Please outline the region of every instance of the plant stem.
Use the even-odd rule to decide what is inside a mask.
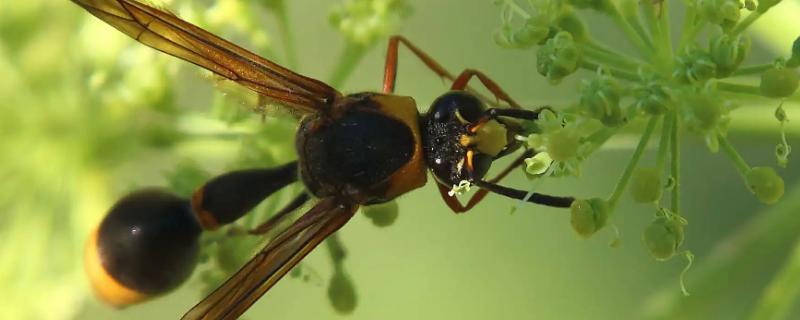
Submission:
[[[752,85],[739,84],[723,82],[717,82],[716,84],[718,89],[735,93],[742,94],[748,94],[762,96],[760,88],[756,86]]]
[[[503,1],[508,5],[508,7],[525,19],[529,19],[530,15],[515,2],[512,0],[507,0]]]
[[[615,77],[623,79],[630,81],[635,82],[639,81],[639,77],[634,74],[624,71],[607,66],[603,66],[603,69],[607,71]],[[583,69],[588,70],[596,73],[599,67],[600,69],[600,65],[593,63],[588,61],[582,60],[579,65]]]
[[[614,51],[606,48],[590,40],[580,44],[582,53],[586,56],[599,62],[606,63],[627,71],[632,73],[636,72],[637,68],[645,63],[639,60]]]
[[[679,216],[681,215],[680,208],[680,186],[680,141],[679,122],[676,115],[673,115],[670,144],[671,148],[671,174],[673,179],[671,203],[672,212]]]
[[[329,252],[330,257],[333,263],[334,269],[339,270],[342,268],[344,259],[345,259],[347,254],[346,250],[343,245],[340,238],[337,233],[333,233],[324,241]]]
[[[595,132],[587,138],[584,141],[590,143],[590,149],[587,150],[585,156],[587,157],[602,146],[606,142],[613,136],[619,132],[619,129],[613,128],[603,127],[603,128]]]
[[[637,34],[639,38],[643,40],[651,50],[654,48],[653,43],[653,39],[650,38],[648,33],[643,26],[637,12],[640,4],[635,1],[624,1],[620,3],[622,8],[621,13],[623,17]]]
[[[606,12],[618,26],[627,35],[630,40],[637,48],[641,56],[646,59],[652,52],[652,46],[648,44],[646,39],[641,37],[628,21],[621,15],[616,5],[612,2],[608,2],[608,4]]]
[[[741,156],[729,142],[726,137],[720,134],[718,138],[720,145],[725,152],[728,157],[731,158],[740,174],[744,177],[750,170],[750,166],[746,162]]]
[[[678,47],[678,54],[682,53],[687,45],[696,37],[696,33],[704,26],[704,19],[700,23],[696,23],[697,11],[696,6],[687,4],[684,23],[682,28],[681,37]]]
[[[671,113],[664,117],[662,123],[661,134],[657,154],[656,170],[663,173],[664,167],[666,162],[668,151],[670,147],[670,135],[672,127],[672,122],[675,120],[673,115]]]
[[[731,76],[737,76],[757,74],[761,73],[766,70],[772,68],[774,64],[772,63],[765,63],[767,64],[762,64],[743,67],[740,68],[733,72]]]
[[[671,59],[671,44],[669,40],[664,37],[664,31],[659,23],[660,15],[656,16],[656,6],[655,1],[642,1],[645,19],[647,22],[653,42],[653,47],[660,62],[664,64]],[[664,2],[661,3],[663,9]]]
[[[660,30],[662,31],[662,37],[661,41],[664,45],[663,49],[668,53],[669,60],[673,59],[672,58],[673,50],[672,42],[671,29],[669,15],[669,5],[670,1],[665,0],[661,2],[661,10],[660,14],[659,19]]]
[[[368,48],[367,47],[350,42],[346,42],[345,47],[343,48],[339,58],[339,62],[328,83],[335,88],[339,88],[349,76],[364,56]]]
[[[636,167],[647,145],[660,117],[655,115],[650,117],[650,119],[639,141],[635,150],[613,192],[609,200],[609,206],[611,210],[610,212],[613,212],[619,199],[625,190],[634,170]]]
[[[297,65],[297,56],[294,44],[294,39],[290,31],[288,15],[286,7],[282,1],[278,5],[274,7],[274,13],[278,19],[278,26],[283,42],[287,66],[291,69],[296,69]]]
[[[731,36],[735,36],[741,33],[742,32],[759,18],[759,17],[763,14],[757,11],[753,11],[732,30],[731,35]]]

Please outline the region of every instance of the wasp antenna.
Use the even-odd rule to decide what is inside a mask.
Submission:
[[[287,185],[297,181],[297,162],[292,162],[279,167],[264,169],[253,169],[234,171],[219,176],[209,181],[193,193],[191,201],[193,210],[204,229],[211,230],[215,229],[222,225],[233,222],[251,210],[268,196]]]
[[[491,192],[511,198],[547,206],[561,208],[568,208],[575,199],[571,197],[554,196],[538,193],[529,194],[527,191],[510,188],[482,180],[479,180],[474,183],[481,188]]]

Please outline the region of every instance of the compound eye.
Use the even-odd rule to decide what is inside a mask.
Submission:
[[[477,123],[483,115],[483,106],[480,100],[476,97],[470,94],[465,94],[458,106],[457,112],[459,117],[469,123]]]
[[[475,96],[465,91],[451,91],[441,96],[435,100],[431,108],[433,120],[440,122],[451,121],[456,119],[465,121],[469,123],[473,123],[479,120],[483,112],[483,103]]]

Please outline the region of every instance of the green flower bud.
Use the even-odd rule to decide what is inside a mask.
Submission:
[[[587,35],[583,21],[571,10],[565,9],[563,13],[559,17],[556,22],[556,25],[561,29],[570,33],[573,37],[576,42],[581,42],[585,40]]]
[[[667,92],[666,87],[662,81],[655,79],[649,79],[644,81],[644,83],[636,85],[633,92],[636,108],[642,112],[651,115],[658,115],[662,114],[671,108],[672,100],[671,96]]]
[[[525,172],[531,175],[537,175],[545,173],[552,163],[553,161],[547,152],[540,152],[531,157],[524,160],[526,165]]]
[[[564,161],[576,156],[579,144],[579,137],[575,131],[567,128],[561,128],[547,135],[547,140],[546,149],[552,159],[558,161]]]
[[[744,6],[748,11],[752,11],[756,10],[756,4],[754,0],[745,0],[744,2]]]
[[[581,57],[578,49],[570,32],[563,31],[558,33],[552,38],[548,39],[537,51],[537,69],[540,74],[548,78],[551,83],[557,84],[560,80],[576,71]]]
[[[510,25],[506,24],[496,30],[493,34],[493,39],[496,44],[502,47],[507,48],[517,48],[512,39],[514,31]]]
[[[698,7],[702,16],[708,20],[711,23],[719,25],[726,29],[734,26],[739,20],[741,16],[740,10],[745,6],[738,0],[698,0]]]
[[[783,0],[759,0],[758,3],[757,11],[760,13],[764,13],[768,10],[782,1]]]
[[[620,100],[623,94],[623,88],[614,78],[606,74],[602,74],[590,81],[586,81],[582,82],[580,90],[581,94],[579,107],[581,112],[592,118],[599,120],[606,126],[611,127],[615,127],[624,123],[623,114],[620,105]]]
[[[761,76],[760,88],[761,92],[764,96],[775,98],[779,98],[791,96],[797,89],[800,80],[796,71],[796,70],[789,68],[774,68],[766,70]]]
[[[547,39],[550,32],[550,23],[548,19],[542,19],[533,17],[526,20],[525,24],[518,30],[514,32],[511,39],[516,46],[522,48],[528,48],[534,45],[538,44]]]
[[[669,219],[666,217],[662,216],[655,219],[645,230],[643,236],[643,240],[651,255],[656,259],[662,261],[668,260],[674,256],[684,239],[684,225],[679,219]]]
[[[702,93],[691,93],[684,96],[680,99],[681,116],[685,126],[692,131],[700,133],[707,133],[718,127],[722,121],[724,113],[723,102],[717,97],[712,97],[711,95]]]
[[[753,167],[745,176],[746,182],[750,190],[762,203],[769,204],[776,203],[784,195],[784,180],[777,174],[773,168],[769,167]]]
[[[739,35],[732,37],[725,33],[723,33],[713,38],[712,38],[709,44],[709,50],[712,61],[716,64],[716,77],[721,78],[728,77],[738,68],[749,52],[751,44],[750,38],[743,35]]]
[[[577,234],[584,238],[588,238],[606,225],[608,217],[610,214],[610,209],[607,201],[599,198],[594,198],[586,200],[575,200],[570,207],[570,221],[573,228]]]
[[[363,212],[366,217],[370,219],[375,226],[380,227],[384,227],[392,225],[397,219],[399,210],[396,201],[390,201],[385,203],[366,206],[362,207]]]
[[[370,44],[395,32],[401,20],[411,14],[411,6],[404,0],[348,0],[334,8],[329,17],[330,24],[345,36],[350,42],[365,46]]]
[[[686,83],[703,82],[715,76],[716,72],[716,65],[711,56],[704,51],[695,48],[693,49],[689,48],[686,53],[677,58],[677,65],[673,73],[673,78]]]
[[[639,167],[633,174],[629,190],[634,201],[641,203],[650,203],[658,201],[661,197],[663,186],[661,179],[661,172],[653,167]]]
[[[349,276],[342,270],[336,269],[330,280],[327,293],[329,300],[336,311],[340,314],[351,314],[357,305],[357,297],[353,283]]]

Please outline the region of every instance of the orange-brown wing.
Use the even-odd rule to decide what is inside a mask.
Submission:
[[[260,94],[304,112],[312,112],[324,110],[340,93],[324,83],[295,73],[179,18],[173,14],[133,0],[71,0],[92,14],[143,44],[195,64],[242,85]]]
[[[322,200],[268,244],[233,276],[202,301],[195,306],[183,316],[184,320],[236,319],[242,314],[323,240],[342,226],[352,217],[358,206],[353,205],[342,205],[333,199],[329,198]]]

